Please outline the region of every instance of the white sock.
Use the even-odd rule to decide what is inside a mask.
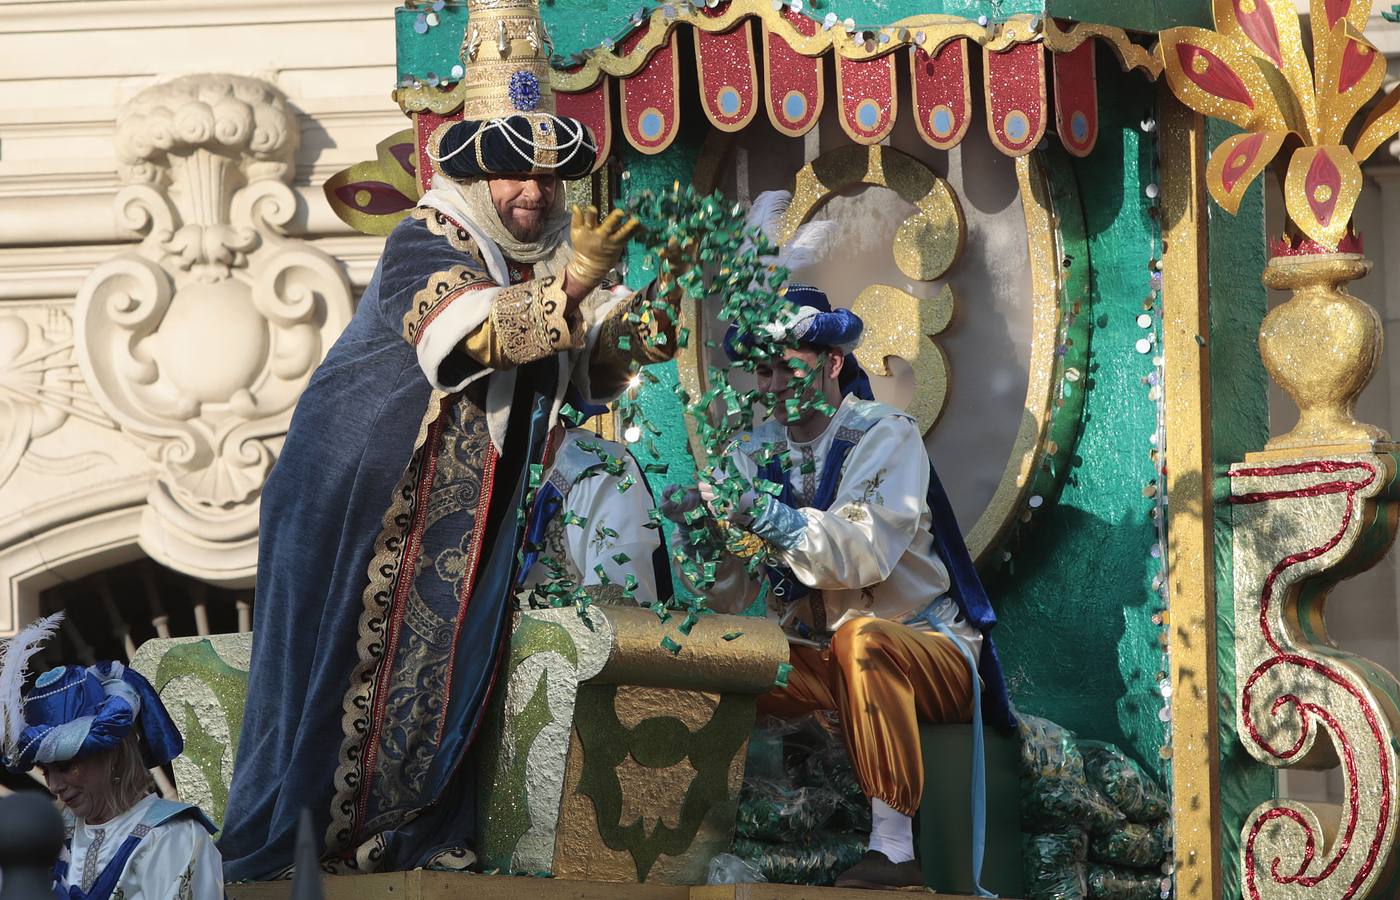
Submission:
[[[871,799],[872,817],[872,829],[869,841],[869,849],[883,853],[891,862],[897,864],[915,859],[913,847],[912,818],[895,810],[883,801],[878,799]]]

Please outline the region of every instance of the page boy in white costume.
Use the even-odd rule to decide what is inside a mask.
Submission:
[[[553,453],[530,510],[520,570],[519,588],[528,601],[548,606],[550,585],[565,582],[577,586],[620,585],[636,603],[648,605],[672,595],[669,565],[653,515],[654,503],[640,468],[626,447],[578,426],[594,416],[608,412],[608,406],[586,403],[578,393],[571,391],[551,442]]]
[[[690,497],[668,492],[662,512],[679,522],[699,501],[767,543],[773,552],[766,572],[750,575],[741,559],[724,559],[706,593],[717,612],[741,612],[756,599],[765,580],[768,616],[778,619],[791,639],[788,683],[759,698],[759,714],[791,717],[818,710],[838,710],[848,751],[863,790],[872,801],[873,827],[866,857],[837,879],[836,886],[907,890],[924,885],[913,847],[912,818],[922,800],[923,774],[919,722],[980,722],[983,707],[990,722],[1010,724],[1010,712],[999,666],[986,632],[996,622],[914,421],[904,412],[872,400],[868,380],[852,354],[864,325],[850,310],[832,309],[824,293],[808,285],[788,284],[789,315],[755,338],[731,328],[724,345],[732,360],[744,354],[755,360],[758,389],[771,395],[775,416],[735,442],[730,456],[737,476],[748,482],[772,482],[780,492],[745,491],[730,509],[719,509],[715,485],[703,481]]]
[[[4,646],[0,674],[4,708],[4,764],[14,772],[40,768],[50,790],[62,804],[67,835],[63,853],[54,869],[54,893],[61,900],[219,900],[223,895],[222,860],[211,838],[214,826],[197,806],[159,798],[148,769],[168,763],[183,750],[182,738],[151,685],[143,676],[116,662],[54,668],[39,676],[30,692],[20,696],[26,664],[41,642],[54,634],[61,613],[31,625]]]

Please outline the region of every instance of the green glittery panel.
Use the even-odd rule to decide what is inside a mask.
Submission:
[[[481,823],[479,853],[484,869],[508,870],[519,839],[533,824],[529,815],[526,767],[530,749],[542,730],[552,719],[548,703],[548,671],[544,669],[525,709],[511,720],[514,745],[507,749],[504,744],[505,703],[510,688],[496,690],[478,743],[483,783],[491,786],[478,794]],[[526,659],[544,653],[555,653],[567,661],[572,671],[578,668],[578,652],[572,637],[564,626],[527,615],[520,617],[512,634],[509,654],[502,684],[511,685]]]
[[[1081,430],[1088,387],[1094,324],[1091,262],[1083,210],[1069,156],[1054,142],[1045,142],[1037,149],[1035,162],[1045,168],[1050,204],[1056,224],[1056,243],[1061,255],[1058,298],[1060,326],[1057,341],[1054,375],[1055,397],[1051,406],[1040,465],[1032,472],[1030,487],[1026,495],[1042,497],[1041,509],[1052,507],[1072,466]],[[1034,514],[1027,520],[1018,519],[981,562],[984,576],[998,569],[1006,569],[1018,554],[1022,541],[1033,540],[1043,516]]]
[[[558,652],[576,669],[578,665],[578,654],[573,638],[564,626],[527,615],[522,615],[511,637],[510,653],[506,673],[507,682],[521,663],[535,654],[547,652]]]
[[[179,787],[182,795],[201,806],[215,823],[221,823],[227,804],[231,763],[236,757],[246,698],[248,672],[230,664],[218,651],[209,637],[195,640],[153,641],[143,646],[132,662],[134,668],[147,674],[166,706],[183,713],[182,731],[184,739],[183,761],[196,769],[204,785],[192,785],[182,778]],[[211,715],[216,716],[229,737],[227,747],[212,729]],[[251,642],[251,635],[224,635],[214,638],[224,642]],[[177,764],[177,778],[185,767]]]
[[[1150,261],[1160,250],[1160,233],[1144,188],[1154,179],[1154,135],[1142,131],[1139,122],[1155,108],[1155,86],[1142,77],[1129,75],[1099,80],[1101,135],[1090,157],[1046,166],[1057,213],[1068,236],[1082,228],[1084,257],[1089,265],[1088,304],[1092,343],[1088,363],[1077,385],[1084,393],[1082,425],[1057,501],[1038,512],[1034,531],[1011,549],[1012,560],[985,578],[1000,621],[994,633],[1012,699],[1021,711],[1051,719],[1086,739],[1113,742],[1163,777],[1160,749],[1165,736],[1158,682],[1163,666],[1159,626],[1151,621],[1160,600],[1151,585],[1158,568],[1150,553],[1157,539],[1152,514],[1155,503],[1143,491],[1157,476],[1151,453],[1158,412],[1143,381],[1154,371],[1152,356],[1134,348],[1143,331],[1136,321],[1152,291]],[[1097,63],[1106,72],[1113,58],[1100,47]],[[1056,647],[1074,647],[1072,654],[1054,652]],[[1077,196],[1078,216],[1068,217]]]
[[[707,816],[732,818],[734,802],[728,792],[729,769],[747,739],[754,720],[754,698],[748,695],[724,694],[708,723],[693,733],[679,720],[668,716],[645,719],[630,730],[621,725],[615,710],[616,685],[586,685],[579,692],[574,723],[585,756],[577,792],[592,799],[596,814],[599,834],[606,847],[630,854],[636,864],[638,880],[643,881],[660,854],[675,856],[689,849]],[[620,823],[623,799],[617,769],[629,755],[642,767],[667,768],[686,758],[696,774],[684,796],[675,829],[658,820],[649,836],[640,818],[630,823]]]
[[[499,768],[500,749],[488,751],[494,754],[496,764],[485,767],[484,772],[493,773],[489,797],[484,804],[484,815],[478,852],[484,869],[508,869],[517,844],[532,825],[528,807],[527,762],[530,748],[545,726],[553,721],[548,702],[549,671],[543,670],[535,690],[522,712],[512,719],[515,741],[509,765],[503,770]],[[489,747],[500,748],[500,726],[494,726],[486,736],[493,740]],[[499,723],[505,713],[498,708],[495,720]]]

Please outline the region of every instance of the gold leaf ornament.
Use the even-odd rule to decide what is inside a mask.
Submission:
[[[1255,58],[1236,43],[1215,32],[1193,27],[1179,27],[1162,31],[1158,48],[1171,89],[1182,102],[1203,115],[1228,121],[1247,131],[1276,130],[1293,130]]]
[[[1347,232],[1362,186],[1362,173],[1359,165],[1346,147],[1339,145],[1326,145],[1319,147],[1304,147],[1295,152],[1290,161],[1284,186],[1285,204],[1294,223],[1309,237],[1317,241],[1330,251],[1334,251]]]
[[[1300,22],[1293,0],[1214,0],[1214,17],[1219,32],[1228,39],[1235,41],[1254,55],[1275,97],[1286,110],[1291,105],[1297,110],[1295,128],[1302,134],[1312,134],[1316,140],[1317,105],[1314,94],[1313,75],[1303,43]]]
[[[1400,132],[1400,88],[1395,88],[1376,105],[1363,124],[1353,155],[1358,164],[1364,162],[1383,144]]]
[[[1248,188],[1275,158],[1289,132],[1281,130],[1253,133],[1244,133],[1231,136],[1221,143],[1211,155],[1206,172],[1207,186],[1213,199],[1230,214],[1235,214]]]

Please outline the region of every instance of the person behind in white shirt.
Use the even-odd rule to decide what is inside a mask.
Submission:
[[[72,900],[218,900],[223,896],[222,859],[210,836],[216,828],[196,806],[162,799],[155,792],[149,769],[168,763],[182,752],[184,741],[156,693],[146,678],[116,662],[54,668],[40,675],[26,695],[20,692],[27,661],[56,628],[62,613],[36,622],[6,644],[0,668],[0,700],[3,704],[4,764],[13,771],[27,771],[37,766],[63,809],[67,836],[62,854],[54,869],[55,896]]]
[[[786,683],[759,698],[759,714],[788,718],[819,710],[836,710],[859,782],[872,803],[873,827],[866,856],[837,880],[837,886],[888,889],[922,887],[923,879],[913,848],[912,819],[924,792],[919,722],[974,722],[974,740],[980,738],[982,713],[999,726],[1013,723],[997,657],[986,633],[996,621],[913,419],[896,408],[872,401],[868,380],[852,353],[864,326],[848,309],[833,310],[824,293],[808,285],[788,284],[785,296],[791,307],[782,322],[762,325],[762,334],[741,334],[732,326],[724,344],[731,357],[753,359],[759,389],[773,405],[774,416],[736,441],[723,468],[741,490],[719,488],[726,473],[717,470],[688,493],[668,491],[662,513],[676,522],[689,552],[723,546],[715,519],[762,538],[771,552],[767,568],[751,574],[744,561],[730,555],[719,562],[712,585],[698,585],[717,612],[742,612],[763,595],[768,616],[777,619],[790,637],[790,671]],[[704,503],[710,522],[697,527],[694,510]]]
[[[586,420],[609,411],[605,405],[587,403],[576,389],[571,388],[548,446],[544,474],[530,507],[516,588],[525,603],[546,607],[567,597],[559,588],[617,584],[627,598],[645,606],[673,596],[669,563],[654,515],[655,506],[644,476],[628,449],[579,426]]]

